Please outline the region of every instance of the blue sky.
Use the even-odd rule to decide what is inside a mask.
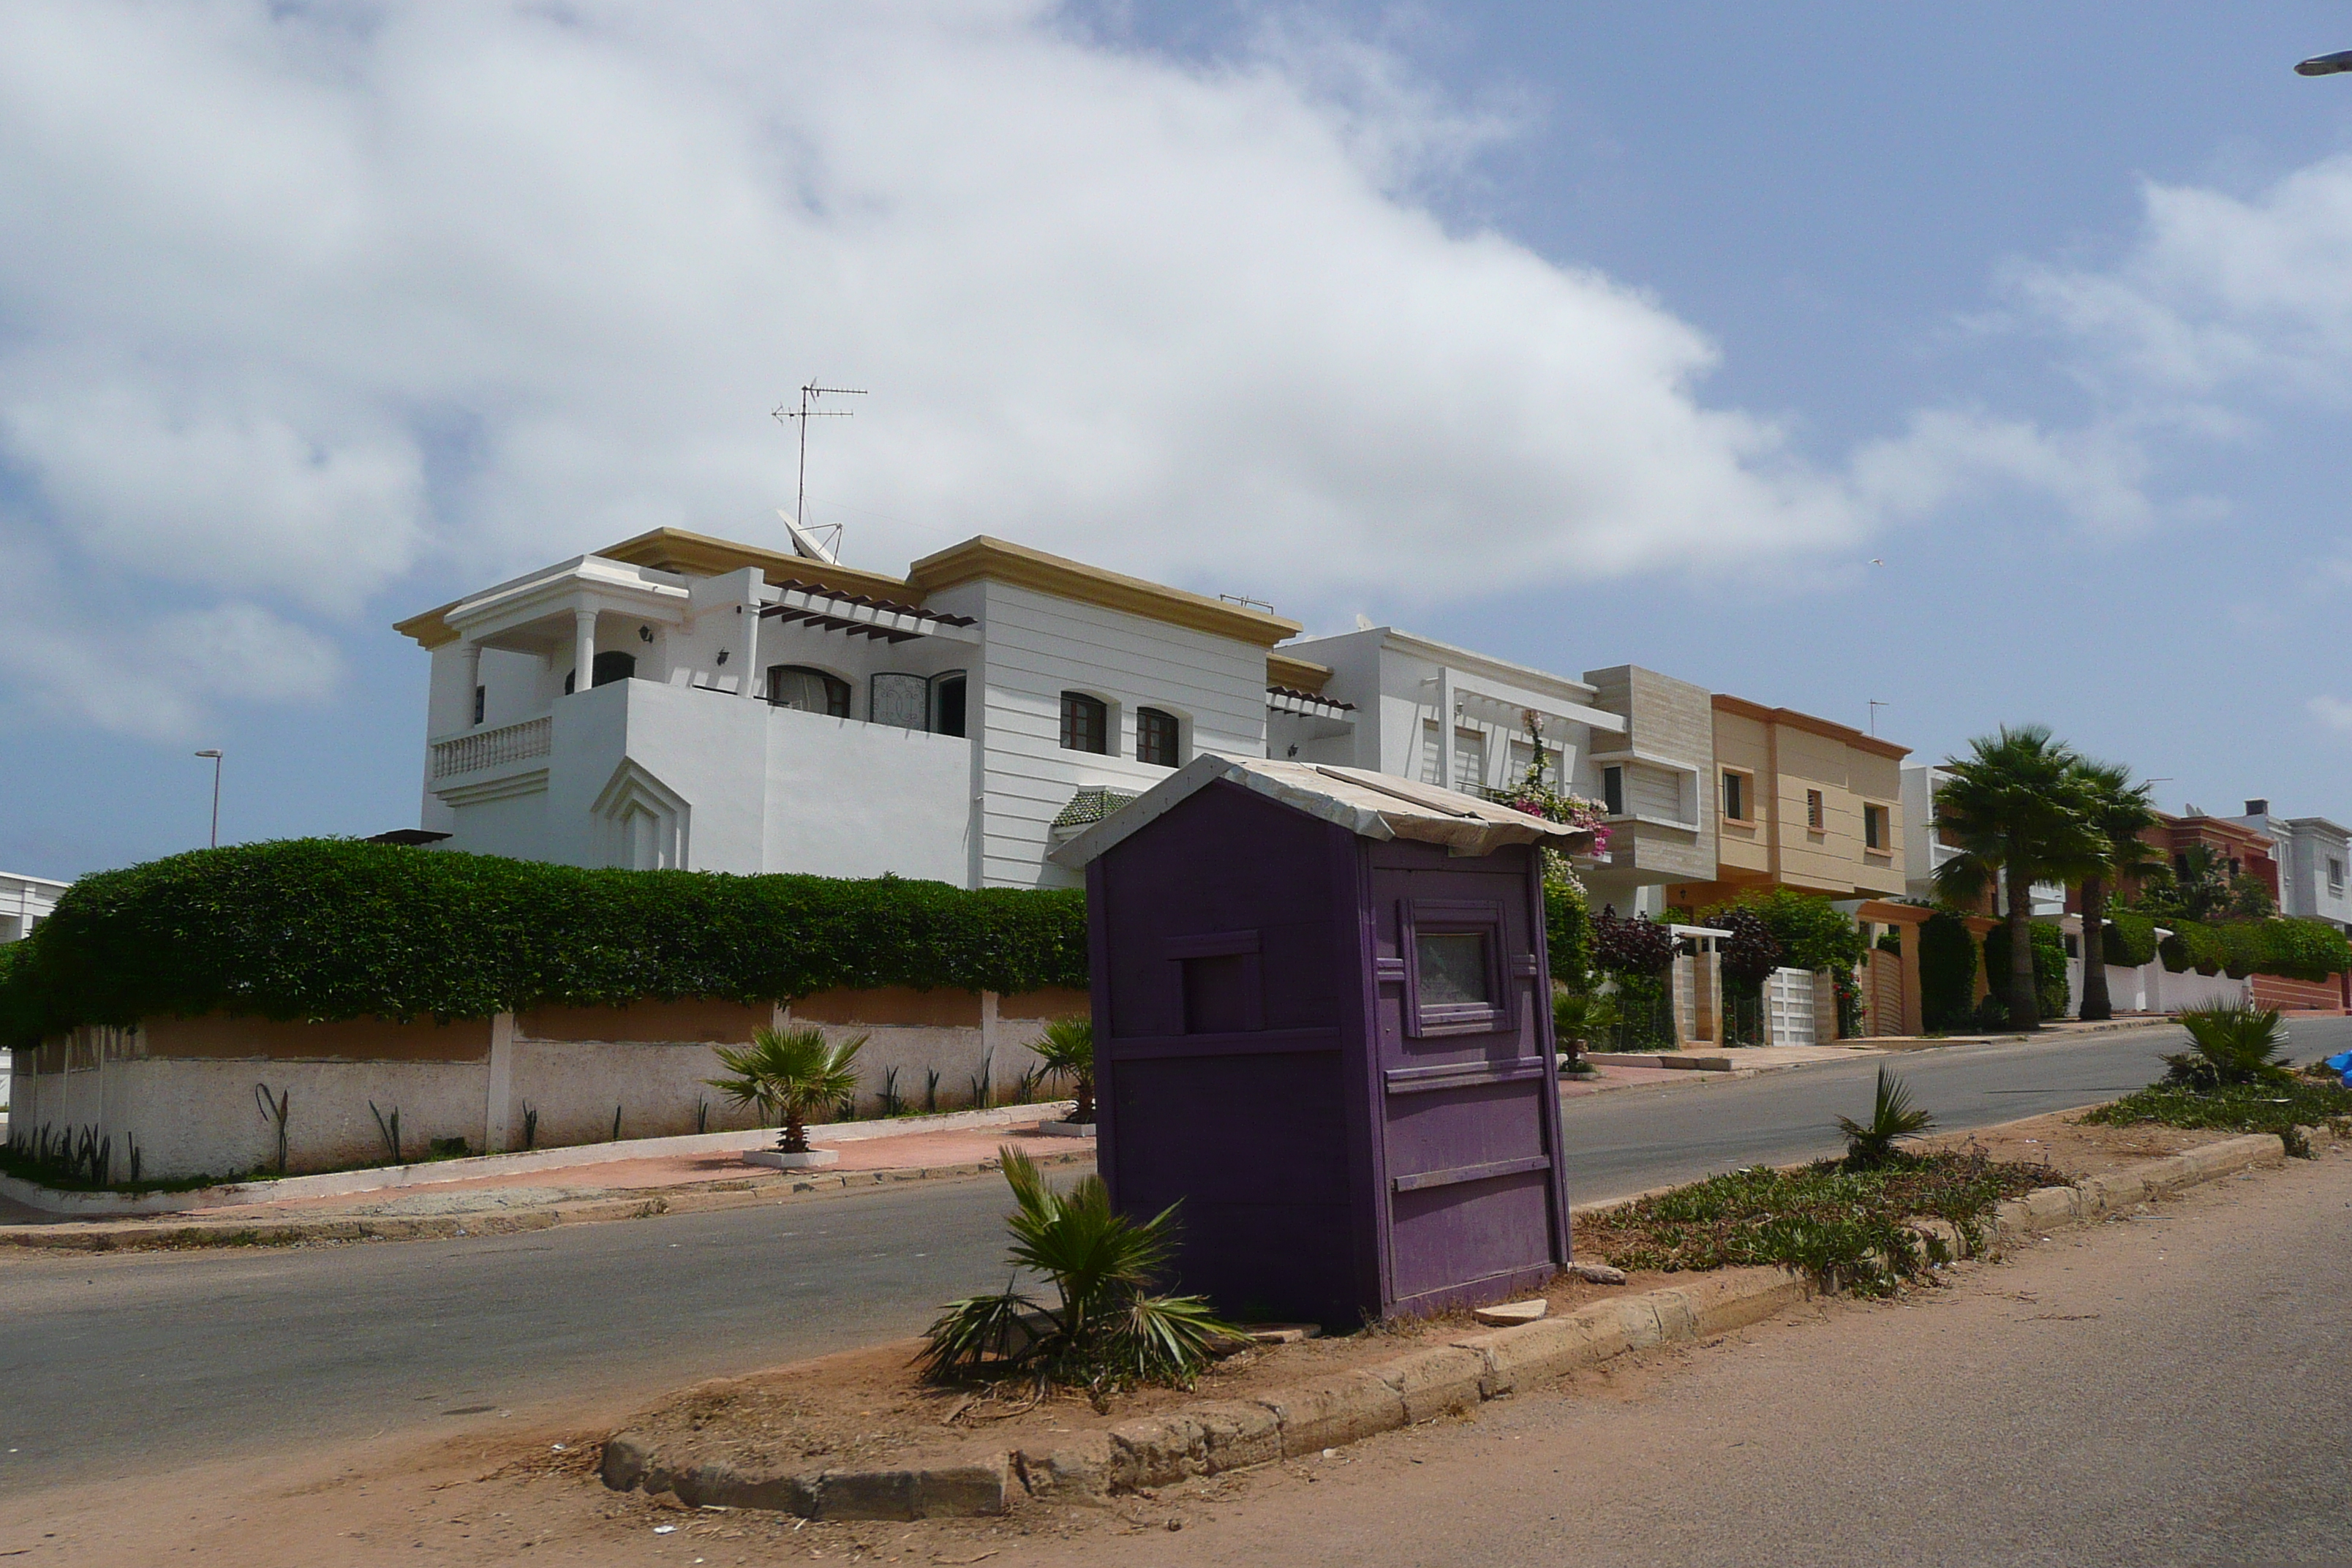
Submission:
[[[664,523],[759,538],[791,495],[791,439],[765,414],[810,374],[875,389],[812,461],[812,518],[846,524],[848,559],[883,570],[982,530],[1206,590],[1248,592],[1327,630],[1360,613],[1570,673],[1632,659],[1738,694],[1864,723],[1935,756],[2001,721],[2039,720],[2157,778],[2162,802],[2352,816],[2352,674],[2336,655],[2351,572],[2340,475],[2352,390],[2352,79],[2297,79],[2294,59],[2352,44],[2345,5],[2049,7],[1087,5],[471,8],[89,3],[0,16],[0,868],[65,877],[202,843],[214,744],[226,749],[224,837],[373,832],[415,820],[425,661],[387,623],[485,581]]]

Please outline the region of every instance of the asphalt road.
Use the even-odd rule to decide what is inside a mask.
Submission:
[[[990,1178],[852,1194],[779,1207],[439,1241],[276,1250],[0,1260],[0,1493],[137,1473],[171,1464],[378,1435],[441,1421],[497,1418],[498,1410],[626,1400],[701,1376],[719,1375],[920,1331],[940,1302],[1003,1278],[1002,1184]],[[1833,1148],[1832,1117],[1866,1111],[1875,1062],[1865,1058],[1728,1084],[1621,1091],[1566,1104],[1573,1194],[1580,1200],[1625,1193],[1759,1161],[1798,1160]],[[1958,1047],[1906,1057],[1896,1066],[1946,1127],[1980,1125],[2097,1100],[2148,1081],[2170,1032],[2011,1046]],[[2296,1025],[2298,1057],[2352,1043],[2352,1022]]]

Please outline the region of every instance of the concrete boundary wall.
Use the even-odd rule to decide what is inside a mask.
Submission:
[[[391,1160],[383,1127],[398,1111],[401,1159],[423,1158],[434,1140],[460,1140],[475,1154],[594,1143],[622,1140],[743,1131],[759,1124],[752,1111],[732,1108],[705,1081],[721,1073],[713,1046],[745,1042],[764,1024],[813,1023],[834,1041],[865,1035],[856,1110],[877,1112],[887,1082],[909,1108],[923,1109],[927,1079],[937,1072],[937,1109],[966,1109],[983,1073],[992,1103],[1005,1100],[1038,1059],[1032,1048],[1052,1018],[1085,1013],[1084,993],[1050,991],[1007,998],[986,993],[837,992],[768,1008],[719,1002],[652,1002],[614,1009],[549,1009],[482,1020],[306,1024],[221,1017],[157,1019],[142,1027],[85,1027],[16,1054],[10,1086],[12,1142],[17,1149],[89,1130],[110,1145],[110,1179],[130,1182],[135,1150],[140,1179],[156,1181],[276,1170],[278,1131],[261,1098],[286,1104],[286,1170],[310,1173]]]

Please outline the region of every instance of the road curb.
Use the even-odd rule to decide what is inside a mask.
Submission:
[[[1312,1455],[1494,1400],[1639,1349],[1708,1337],[1765,1320],[1814,1294],[1809,1279],[1777,1267],[1712,1271],[1669,1288],[1604,1300],[1554,1319],[1462,1336],[1370,1367],[1347,1371],[1244,1400],[1205,1402],[1097,1431],[1060,1434],[1015,1449],[960,1453],[930,1467],[871,1471],[754,1472],[663,1454],[648,1436],[626,1430],[606,1440],[602,1459],[604,1484],[614,1490],[673,1491],[685,1504],[770,1509],[814,1519],[890,1520],[1003,1514],[1024,1500],[1098,1502],[1112,1495]],[[2126,1210],[2153,1197],[2286,1159],[2284,1142],[2273,1134],[2245,1135],[2004,1202],[1992,1210],[1989,1255],[2034,1237]],[[1929,1228],[1960,1249],[1954,1227],[1927,1220]]]
[[[793,1202],[810,1195],[923,1182],[964,1179],[995,1172],[1000,1163],[994,1159],[952,1164],[817,1173],[699,1188],[641,1189],[611,1198],[589,1198],[533,1207],[440,1215],[326,1215],[278,1219],[182,1220],[175,1223],[136,1219],[0,1226],[0,1248],[67,1252],[156,1251],[215,1247],[436,1239],[530,1232],[559,1226],[716,1212]],[[1091,1150],[1036,1156],[1042,1167],[1092,1162]]]

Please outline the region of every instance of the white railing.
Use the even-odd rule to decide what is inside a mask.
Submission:
[[[432,763],[435,780],[548,755],[551,750],[551,718],[541,717],[434,743]]]

